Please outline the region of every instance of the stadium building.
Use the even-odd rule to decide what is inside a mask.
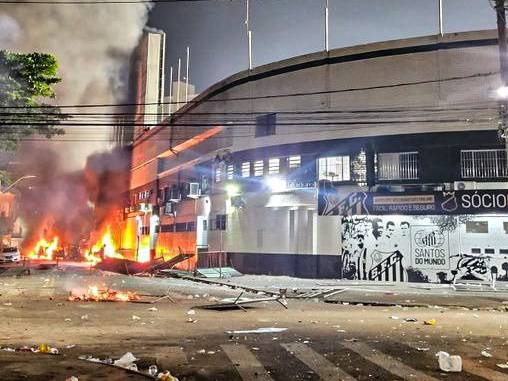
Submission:
[[[508,196],[505,142],[499,137],[496,91],[501,84],[496,31],[476,31],[390,41],[309,54],[240,72],[212,86],[156,126],[138,131],[133,146],[129,223],[154,256],[196,252],[195,261],[186,265],[204,267],[230,265],[244,273],[387,281],[451,282],[459,279],[508,280]]]

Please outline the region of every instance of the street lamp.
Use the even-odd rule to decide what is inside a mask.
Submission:
[[[508,98],[508,86],[501,86],[496,90],[498,97],[504,99]]]
[[[37,177],[34,175],[26,175],[21,177],[15,181],[3,190],[0,187],[0,193],[5,193],[14,187],[15,185],[23,180]]]

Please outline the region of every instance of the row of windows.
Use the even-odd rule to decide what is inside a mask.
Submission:
[[[283,164],[285,164],[284,168],[289,172],[291,172],[301,167],[301,156],[297,155],[298,156],[291,156],[283,158],[270,158],[267,163],[267,167],[265,168],[265,160],[246,161],[241,163],[240,174],[242,178],[255,177],[260,177],[266,175],[277,175],[283,171]],[[226,165],[217,165],[215,168],[215,182],[219,182],[227,180],[233,180],[235,171],[233,166],[235,165],[230,164]]]
[[[460,163],[461,175],[463,179],[476,178],[497,178],[508,177],[508,171],[506,151],[502,149],[494,149],[490,150],[463,150],[460,154]],[[410,152],[381,153],[375,154],[375,168],[377,179],[382,181],[399,180],[419,180],[419,152]],[[283,172],[291,172],[301,167],[301,155],[295,155],[282,158],[269,158],[268,161],[260,160],[242,162],[240,168],[240,174],[242,178],[259,177],[266,175],[277,175]],[[348,155],[320,157],[317,163],[319,180],[341,181],[346,182],[352,180],[352,158]],[[215,168],[215,182],[233,179],[235,174],[234,164],[220,165]]]

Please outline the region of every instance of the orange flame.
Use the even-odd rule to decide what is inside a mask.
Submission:
[[[68,299],[70,301],[94,301],[99,302],[108,301],[112,302],[116,301],[120,302],[131,301],[136,301],[141,299],[135,292],[126,291],[128,292],[122,292],[110,289],[100,289],[96,286],[88,286],[88,292],[82,295],[75,295],[71,294]]]
[[[33,249],[29,251],[28,256],[30,258],[36,259],[53,260],[55,252],[58,248],[58,244],[59,242],[58,237],[55,236],[52,241],[48,242],[45,238],[41,238],[36,244]]]
[[[91,249],[85,251],[85,259],[90,262],[94,265],[100,262],[105,258],[123,258],[123,256],[117,252],[117,248],[115,243],[112,237],[111,230],[111,226],[107,225],[106,230],[100,239],[93,245]]]

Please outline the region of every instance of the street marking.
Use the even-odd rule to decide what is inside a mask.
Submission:
[[[248,349],[245,345],[237,345],[231,344],[221,346],[227,356],[235,366],[243,381],[273,381],[268,373],[263,366],[257,359]]]
[[[341,345],[355,352],[367,360],[385,369],[391,373],[406,380],[431,381],[437,381],[439,380],[422,372],[408,366],[388,355],[382,353],[372,348],[365,344],[357,342],[342,342]]]
[[[308,367],[314,371],[323,381],[356,381],[356,379],[337,367],[323,356],[319,354],[303,343],[292,343],[288,344],[281,344],[287,351],[291,353]]]
[[[486,368],[481,365],[470,359],[464,359],[463,357],[462,361],[463,365],[463,369],[467,372],[486,379],[490,381],[508,381],[508,375],[504,373],[496,371],[492,369]]]

